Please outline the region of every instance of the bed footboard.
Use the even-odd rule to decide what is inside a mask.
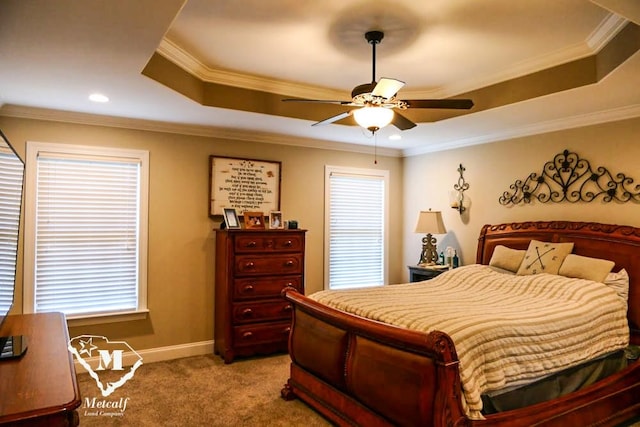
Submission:
[[[532,406],[487,416],[485,420],[472,420],[466,417],[463,409],[457,355],[452,340],[447,334],[437,331],[427,334],[399,328],[345,313],[320,304],[300,294],[294,289],[287,289],[282,293],[294,308],[289,344],[291,363],[290,377],[282,392],[282,397],[288,399],[299,398],[334,423],[341,426],[392,426],[513,427],[546,426],[563,427],[568,425],[593,426],[616,426],[631,418],[640,416],[640,362],[633,362],[625,369],[579,391]]]
[[[303,296],[293,289],[287,289],[282,293],[294,306],[293,320],[288,349],[292,360],[291,377],[282,392],[284,398],[298,397],[338,425],[354,424],[372,426],[395,425],[419,426],[468,425],[461,404],[461,389],[456,352],[449,336],[438,331],[427,334],[403,329],[349,315],[317,303]]]

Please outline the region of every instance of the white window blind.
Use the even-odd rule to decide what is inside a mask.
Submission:
[[[386,204],[386,171],[350,170],[328,168],[328,210],[327,215],[328,233],[328,275],[328,288],[335,289],[384,285],[386,281]]]
[[[146,214],[146,197],[143,176],[144,156],[119,157],[93,153],[90,149],[87,154],[40,150],[36,155],[35,197],[27,226],[32,225],[32,234],[25,231],[25,235],[33,236],[31,257],[25,256],[25,269],[29,268],[31,274],[25,273],[25,280],[32,278],[32,283],[24,285],[32,288],[33,294],[25,299],[34,312],[61,311],[71,317],[89,315],[127,313],[146,310],[146,260],[146,242],[146,220],[140,221]]]
[[[0,315],[6,312],[13,302],[15,274],[15,270],[17,255],[18,232],[22,197],[23,165],[9,147],[0,147]]]

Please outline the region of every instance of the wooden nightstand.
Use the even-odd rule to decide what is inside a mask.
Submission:
[[[445,269],[438,269],[426,268],[415,265],[408,266],[409,270],[409,282],[415,282],[427,280],[431,279],[437,276],[443,272],[449,270]]]

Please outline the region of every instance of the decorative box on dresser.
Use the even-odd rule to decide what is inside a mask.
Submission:
[[[226,363],[231,363],[235,357],[287,351],[291,320],[291,305],[280,295],[283,288],[290,286],[296,288],[299,292],[304,293],[305,230],[275,230],[225,229],[216,231],[214,351],[222,357]]]

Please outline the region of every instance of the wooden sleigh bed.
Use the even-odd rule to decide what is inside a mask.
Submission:
[[[424,333],[385,324],[328,307],[300,294],[292,289],[285,289],[282,294],[294,307],[289,344],[291,363],[290,377],[281,394],[284,399],[299,398],[337,425],[388,426],[617,426],[640,415],[640,362],[630,361],[627,367],[577,391],[530,406],[486,415],[483,419],[470,419],[463,408],[458,355],[452,339],[446,333],[435,331]],[[624,268],[629,274],[628,320],[631,344],[640,344],[640,228],[581,222],[552,221],[548,222],[526,222],[484,226],[480,233],[476,260],[478,264],[488,265],[496,245],[525,250],[532,239],[547,242],[574,242],[573,254],[615,261],[614,271]]]

